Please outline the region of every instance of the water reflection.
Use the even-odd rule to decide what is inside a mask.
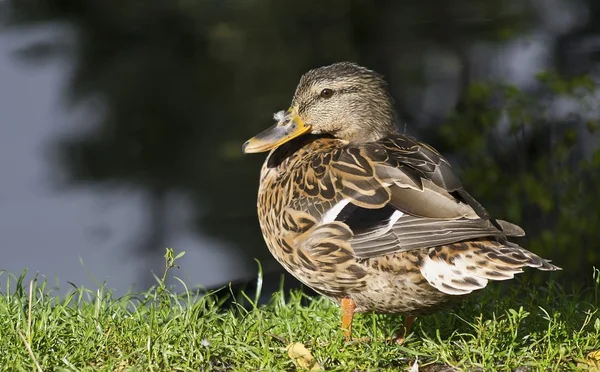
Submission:
[[[20,241],[20,246],[31,250],[26,258],[12,263],[12,271],[31,265],[41,251],[70,263],[60,270],[62,279],[75,265],[72,258],[91,250],[93,264],[122,265],[119,270],[135,274],[143,287],[153,281],[148,269],[159,270],[164,246],[188,251],[186,271],[203,274],[193,284],[216,285],[206,278],[235,278],[255,272],[254,256],[260,259],[268,271],[279,270],[264,247],[255,215],[255,202],[261,156],[241,158],[240,143],[270,123],[272,112],[287,107],[299,75],[311,67],[341,60],[356,60],[387,75],[408,131],[457,156],[470,144],[471,134],[454,141],[442,130],[449,115],[474,112],[466,90],[474,82],[508,81],[538,95],[535,73],[551,67],[568,74],[592,71],[598,60],[599,18],[596,0],[521,1],[509,0],[440,2],[431,0],[372,3],[367,1],[297,2],[264,1],[126,2],[92,0],[78,1],[32,1],[4,0],[11,10],[1,36],[12,44],[2,52],[18,56],[18,64],[35,63],[26,74],[50,68],[63,71],[53,83],[62,89],[60,98],[45,103],[47,109],[61,103],[70,111],[57,115],[58,126],[46,117],[19,120],[35,122],[38,127],[12,126],[22,135],[47,143],[51,180],[64,199],[52,206],[37,202],[26,211],[31,215],[47,213],[46,223],[65,219],[57,211],[74,202],[93,222],[75,219],[59,234],[48,235],[46,249],[35,241]],[[557,214],[540,225],[527,220],[540,209],[526,203],[510,210],[499,199],[494,180],[473,178],[473,191],[494,213],[515,218],[539,236],[557,221]],[[20,34],[49,23],[62,31],[32,42],[20,40]],[[552,146],[520,146],[524,158],[534,158]],[[7,194],[23,188],[23,175],[10,173],[14,183],[3,183]],[[87,194],[106,212],[97,213],[76,195]],[[39,237],[39,228],[23,218],[18,226]],[[481,135],[481,122],[460,120],[471,125],[469,133]],[[85,230],[83,239],[61,244],[61,239]],[[17,83],[1,85],[0,94],[12,95]],[[4,104],[1,119],[9,121],[13,104]],[[3,219],[10,220],[13,210],[2,208]],[[600,260],[582,253],[582,262]],[[1,228],[12,231],[17,226],[6,223]],[[24,197],[30,199],[42,191],[36,190]],[[545,134],[534,140],[545,144]],[[15,245],[16,236],[3,245]],[[102,279],[106,276],[100,269],[96,276]],[[58,245],[67,245],[59,255]]]

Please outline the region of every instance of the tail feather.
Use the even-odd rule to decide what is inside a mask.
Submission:
[[[514,278],[514,275],[523,272],[523,267],[530,267],[545,271],[561,270],[557,266],[512,242],[497,240],[476,240],[472,241],[455,243],[432,248],[422,262],[420,269],[421,273],[430,284],[442,292],[453,295],[463,295],[485,287],[489,280],[505,280]]]

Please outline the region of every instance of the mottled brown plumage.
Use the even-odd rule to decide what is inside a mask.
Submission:
[[[376,73],[352,63],[339,63],[310,71],[302,77],[289,110],[280,116],[277,124],[247,142],[243,152],[271,151],[261,171],[258,198],[258,218],[269,250],[288,271],[309,287],[343,305],[345,313],[372,311],[412,316],[432,313],[486,285],[488,281],[510,279],[527,266],[545,270],[557,270],[556,266],[506,239],[524,235],[523,229],[513,224],[491,218],[483,207],[467,193],[448,162],[433,148],[397,132],[393,104],[384,80]]]

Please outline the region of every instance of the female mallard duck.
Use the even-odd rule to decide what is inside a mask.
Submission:
[[[275,114],[278,123],[243,144],[243,153],[270,152],[262,168],[258,196],[258,218],[269,250],[288,271],[307,286],[339,303],[342,309],[342,325],[346,338],[350,340],[353,313],[370,311],[405,314],[405,332],[409,331],[414,316],[435,312],[478,289],[484,288],[490,280],[508,280],[527,266],[545,270],[560,269],[506,238],[524,235],[524,231],[514,224],[491,218],[483,207],[465,190],[446,159],[431,147],[397,132],[393,102],[382,77],[376,73],[353,63],[337,63],[312,70],[302,76],[288,112]]]

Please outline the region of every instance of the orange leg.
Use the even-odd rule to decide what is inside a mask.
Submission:
[[[404,341],[405,337],[407,337],[410,333],[412,327],[414,323],[415,318],[411,316],[408,316],[404,317],[403,325],[403,329],[399,330],[398,334],[392,340],[398,344],[402,344]]]
[[[356,306],[355,302],[351,299],[346,297],[347,298],[342,298],[340,303],[342,314],[342,327],[346,341],[352,341],[352,323],[354,312]]]

